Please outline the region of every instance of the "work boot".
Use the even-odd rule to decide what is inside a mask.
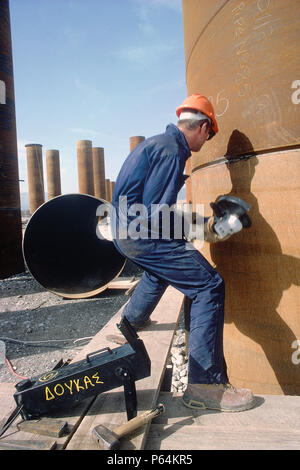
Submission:
[[[198,410],[201,409],[210,409],[222,411],[233,412],[244,411],[253,407],[255,403],[255,399],[251,391],[247,389],[238,389],[230,384],[188,384],[187,388],[182,398],[184,405],[190,408]]]

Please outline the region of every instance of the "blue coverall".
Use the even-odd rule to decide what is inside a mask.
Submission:
[[[201,254],[189,243],[185,239],[165,238],[153,238],[151,230],[147,239],[147,224],[141,224],[144,235],[134,239],[129,236],[120,235],[120,226],[127,228],[137,214],[130,215],[130,205],[143,204],[147,209],[148,214],[143,214],[141,218],[148,223],[151,204],[166,204],[170,207],[176,203],[177,195],[185,182],[184,167],[191,154],[186,138],[177,126],[169,123],[165,133],[147,139],[136,147],[126,159],[117,178],[112,203],[114,208],[116,228],[114,232],[114,243],[119,252],[143,268],[144,273],[130,300],[123,310],[123,314],[131,323],[142,325],[150,316],[169,284],[191,298],[188,375],[188,383],[227,383],[228,379],[223,351],[224,300],[225,288],[223,279]],[[126,218],[120,211],[120,202],[125,197],[128,211]]]

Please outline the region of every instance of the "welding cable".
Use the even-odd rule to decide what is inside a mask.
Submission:
[[[92,337],[88,337],[73,339],[64,339],[66,340],[61,339],[47,340],[27,341],[17,340],[12,338],[6,337],[0,337],[0,341],[1,340],[13,343],[22,344],[26,346],[39,347],[43,346],[46,347],[64,349],[71,349],[67,347],[50,345],[44,344],[46,343],[55,342],[53,343],[62,342],[73,342],[73,344],[75,344],[80,341],[88,340],[94,338],[91,336]]]
[[[14,375],[24,380],[27,379],[28,379],[28,377],[24,377],[20,375],[15,372],[12,365],[7,357],[5,355],[5,360],[9,368]]]
[[[91,339],[94,337],[85,337],[76,339],[56,340],[44,340],[29,342],[20,340],[16,340],[11,338],[5,337],[0,337],[0,339],[6,341],[19,344],[22,344],[26,346],[38,347],[41,346],[53,348],[58,348],[56,347],[58,346],[52,346],[44,344],[42,343],[51,342],[61,342],[72,341],[76,346],[76,342]],[[20,375],[15,372],[12,365],[7,357],[5,355],[5,360],[9,368],[14,375],[22,379],[26,379],[29,377],[24,377]],[[70,348],[64,347],[58,347],[59,349],[68,349]]]
[[[92,337],[82,337],[84,338],[79,338],[73,341],[73,343],[77,343],[77,342],[86,340],[94,338]]]
[[[63,349],[69,349],[71,348],[48,345],[47,345],[43,343],[50,342],[65,342],[72,341],[75,345],[76,347],[76,342],[91,339],[94,337],[86,337],[74,339],[58,340],[44,340],[29,342],[20,340],[16,340],[11,338],[5,337],[0,337],[0,340],[20,344],[22,344],[26,346],[39,347],[43,346],[58,349],[56,348]],[[24,377],[20,375],[15,372],[12,365],[7,357],[5,355],[5,360],[9,368],[14,375],[22,379],[26,379],[29,377]]]

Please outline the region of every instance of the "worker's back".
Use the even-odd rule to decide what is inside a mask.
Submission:
[[[186,160],[190,155],[190,151],[185,138],[181,131],[174,125],[170,124],[167,128],[165,133],[154,136],[147,139],[138,145],[129,155],[122,166],[115,185],[112,203],[117,210],[120,197],[126,197],[128,209],[134,204],[143,204],[150,214],[151,204],[167,204],[171,206],[176,203],[177,195],[184,183],[185,179],[183,174]]]

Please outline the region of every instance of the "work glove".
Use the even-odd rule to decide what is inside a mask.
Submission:
[[[204,240],[209,243],[215,243],[222,240],[222,241],[230,237],[232,234],[228,234],[226,237],[222,238],[214,231],[215,217],[213,216],[205,218],[201,218],[198,214],[197,217],[193,212],[193,217],[195,220],[196,216],[198,221],[197,225],[194,221],[190,226],[188,232],[186,235],[186,239],[191,242],[195,240]],[[197,236],[196,234],[200,234]]]
[[[252,224],[251,220],[247,213],[250,209],[250,205],[241,199],[234,196],[219,196],[215,202],[210,204],[211,208],[213,209],[214,215],[206,221],[208,237],[216,241],[225,241],[235,233],[237,233],[244,228],[249,228]],[[216,240],[213,235],[213,234],[216,234]]]
[[[215,221],[214,215],[210,217],[205,219],[204,226],[204,240],[209,243],[215,243],[221,240],[220,236],[214,231],[214,227]],[[230,237],[230,235],[228,235],[226,239]]]
[[[237,233],[244,228],[248,228],[252,225],[251,220],[247,213],[250,209],[250,205],[244,201],[234,196],[219,196],[215,202],[210,204],[214,214],[213,216],[205,218],[193,213],[192,218],[192,222],[189,229],[187,238],[190,242],[198,238],[194,235],[199,231],[199,226],[197,232],[197,224],[203,224],[203,237],[206,242],[211,243],[215,243],[220,241],[224,241],[231,237],[235,233]]]

